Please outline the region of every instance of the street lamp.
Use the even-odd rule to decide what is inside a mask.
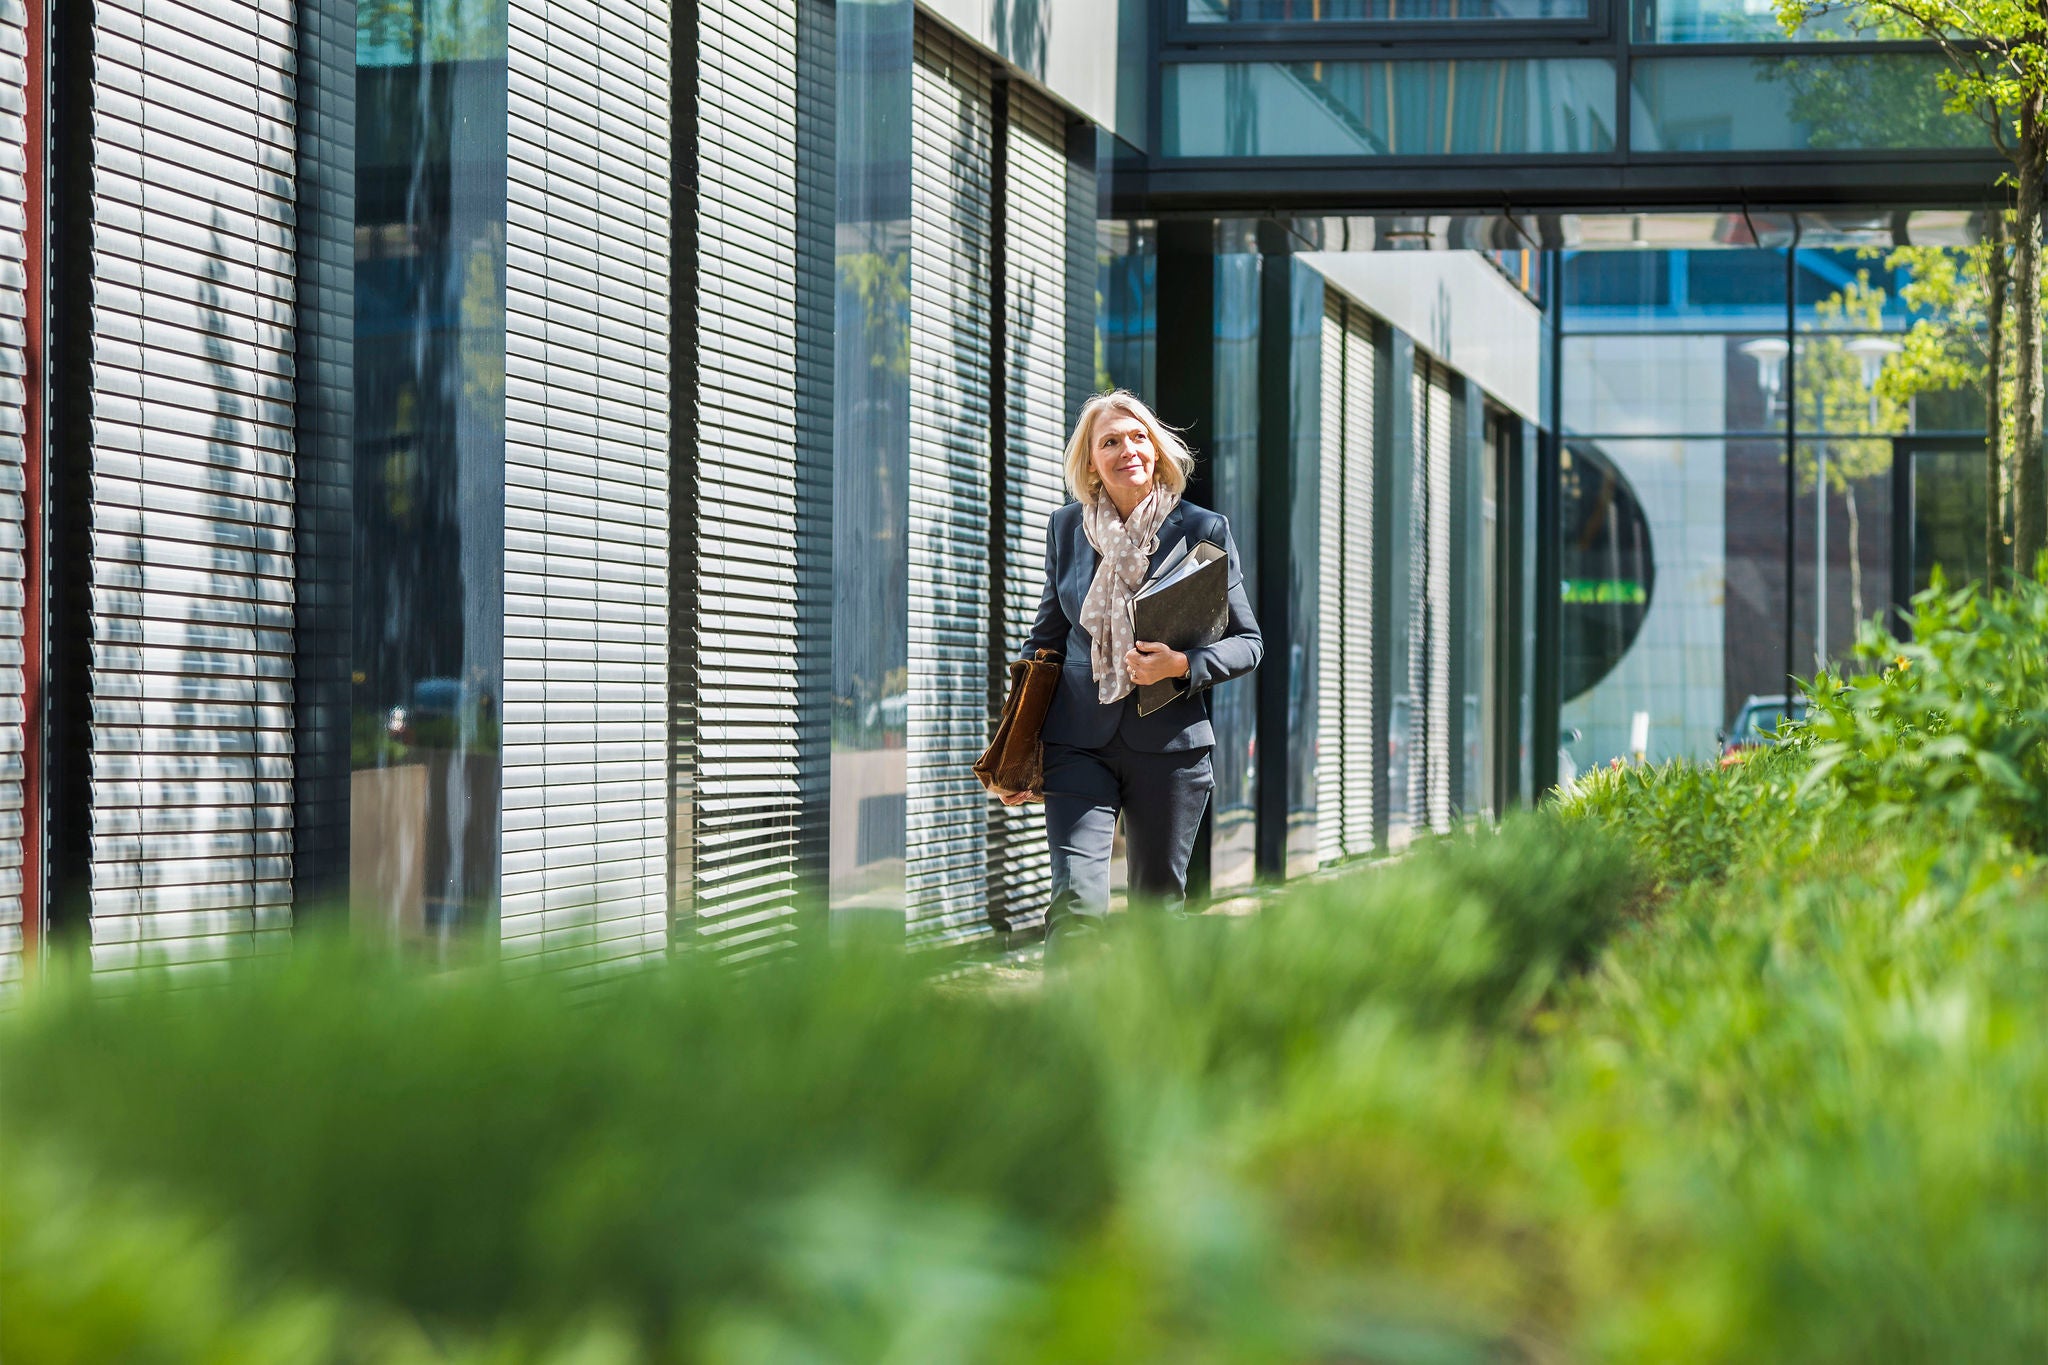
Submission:
[[[1845,344],[1845,351],[1859,360],[1861,368],[1861,382],[1870,394],[1870,425],[1873,431],[1879,426],[1878,398],[1875,387],[1885,361],[1902,350],[1902,344],[1890,338],[1881,336],[1865,336],[1853,339]]]
[[[1783,364],[1790,350],[1789,342],[1783,337],[1771,336],[1754,339],[1741,345],[1738,350],[1757,364],[1757,384],[1765,399],[1767,418],[1779,405]]]

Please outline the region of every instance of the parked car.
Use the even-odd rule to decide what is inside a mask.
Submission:
[[[1776,744],[1780,730],[1787,722],[1798,723],[1805,719],[1807,707],[1804,697],[1792,699],[1788,710],[1787,698],[1784,694],[1749,695],[1728,728],[1716,735],[1721,747],[1721,762],[1723,766],[1741,762],[1749,751]]]

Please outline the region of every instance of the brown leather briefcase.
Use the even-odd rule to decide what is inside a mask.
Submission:
[[[972,770],[990,794],[1003,798],[1022,791],[1042,800],[1043,772],[1041,729],[1058,685],[1062,656],[1052,650],[1039,650],[1034,659],[1012,662],[1010,691],[993,740]]]

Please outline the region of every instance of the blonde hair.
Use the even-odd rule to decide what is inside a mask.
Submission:
[[[1121,388],[1091,397],[1081,409],[1065,452],[1065,474],[1068,485],[1076,499],[1084,503],[1093,501],[1102,487],[1092,461],[1093,429],[1102,414],[1116,412],[1135,419],[1145,427],[1157,458],[1153,480],[1177,495],[1184,494],[1195,459],[1176,431],[1165,425],[1139,397]]]

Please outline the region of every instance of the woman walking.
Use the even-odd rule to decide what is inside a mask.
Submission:
[[[1050,518],[1043,593],[1024,659],[1046,649],[1064,654],[1059,683],[1042,728],[1045,806],[1053,879],[1047,931],[1053,941],[1098,922],[1108,911],[1112,844],[1118,815],[1124,817],[1130,900],[1177,911],[1185,902],[1187,869],[1196,833],[1213,787],[1208,689],[1258,667],[1263,642],[1246,597],[1238,555],[1224,516],[1182,500],[1193,461],[1186,445],[1135,396],[1121,390],[1094,397],[1083,407],[1065,453],[1065,475],[1075,499]],[[1159,642],[1134,640],[1130,602],[1156,565],[1184,541],[1208,541],[1226,551],[1229,624],[1216,644],[1179,651]],[[1133,690],[1160,681],[1173,681],[1180,695],[1150,714],[1140,715]]]

